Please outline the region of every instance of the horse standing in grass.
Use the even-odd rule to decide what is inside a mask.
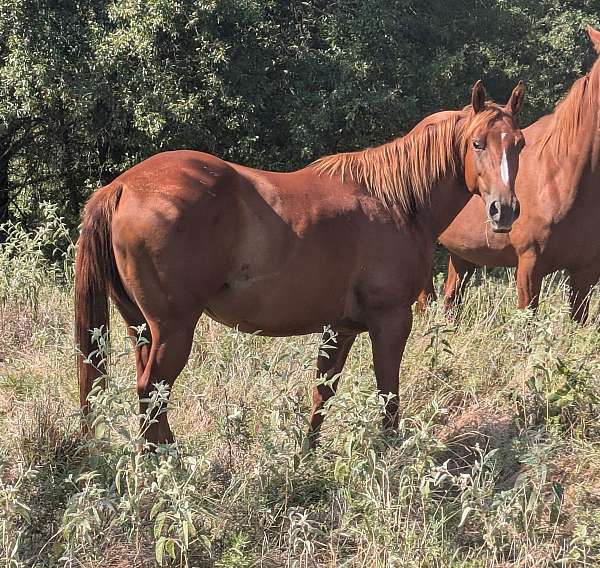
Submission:
[[[375,375],[380,392],[392,395],[386,409],[386,426],[393,427],[397,422],[400,360],[412,323],[411,307],[430,271],[433,243],[474,193],[481,193],[493,225],[508,231],[519,210],[513,187],[522,135],[515,121],[525,95],[520,82],[505,107],[486,102],[480,81],[472,88],[472,106],[462,111],[437,113],[423,120],[408,135],[380,147],[326,157],[294,173],[266,172],[227,162],[202,152],[182,151],[159,153],[130,169],[91,197],[85,208],[78,246],[75,283],[76,339],[84,356],[92,352],[90,329],[107,325],[109,295],[129,327],[147,324],[147,342],[136,350],[137,386],[142,414],[148,409],[145,400],[158,382],[166,381],[171,387],[187,362],[196,324],[203,313],[226,325],[268,336],[287,336],[319,332],[328,323],[338,335],[338,349],[317,361],[318,375],[332,378],[340,373],[356,335],[367,330],[372,340]],[[334,394],[335,384],[314,387],[310,432],[313,443],[321,424],[323,404]],[[165,412],[159,412],[144,431],[148,441],[156,444],[174,440]],[[81,405],[86,411],[88,393],[101,370],[78,359]]]
[[[445,287],[445,307],[448,312],[459,305],[466,285],[477,266],[517,267],[518,308],[537,307],[543,276],[564,268],[570,275],[570,296],[571,318],[584,324],[588,317],[591,288],[600,277],[600,57],[589,74],[577,80],[564,100],[557,107],[554,113],[542,118],[523,131],[527,145],[520,156],[520,167],[515,189],[521,206],[521,213],[510,234],[502,235],[488,230],[485,210],[480,200],[471,200],[438,239],[450,252],[447,281]],[[596,51],[600,55],[600,32],[588,27],[588,33]],[[419,301],[422,307],[426,295],[434,296],[433,287],[429,282]]]

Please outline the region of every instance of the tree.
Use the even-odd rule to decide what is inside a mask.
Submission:
[[[272,0],[115,0],[109,3],[96,0],[66,0],[46,3],[32,0],[0,0],[0,222],[12,217],[33,224],[40,200],[54,201],[72,226],[77,227],[79,207],[88,193],[151,154],[175,148],[192,148],[258,167],[285,170],[299,167],[322,155],[381,143],[406,132],[422,117],[437,110],[464,106],[473,81],[482,77],[490,94],[503,102],[518,79],[523,78],[529,86],[525,120],[532,120],[549,111],[593,57],[582,28],[588,23],[597,24],[598,0],[455,0],[424,2],[417,0],[319,0],[283,2]]]

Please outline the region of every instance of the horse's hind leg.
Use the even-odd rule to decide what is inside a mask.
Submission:
[[[341,373],[348,355],[357,334],[344,335],[338,332],[336,349],[320,350],[317,361],[317,378],[321,382],[313,388],[312,400],[313,402],[308,435],[311,447],[316,445],[320,428],[323,421],[323,416],[322,411],[327,401],[335,394],[339,380],[338,375]]]
[[[144,379],[144,375],[150,359],[152,344],[152,337],[148,323],[138,306],[127,298],[114,297],[113,299],[127,326],[127,333],[134,345],[138,391],[140,392],[139,385],[143,383]],[[143,432],[147,429],[157,429],[155,425],[146,426],[146,421],[144,417],[141,420],[141,428]],[[140,402],[140,414],[145,416],[147,408],[147,404]],[[159,436],[154,440],[150,440],[154,443],[158,443]],[[140,398],[149,396],[145,392]]]
[[[460,308],[466,287],[476,268],[476,265],[469,262],[456,255],[450,253],[448,264],[448,274],[445,285],[444,292],[444,309],[447,315],[454,313]]]
[[[134,344],[135,352],[137,381],[139,381],[144,372],[149,359],[150,350],[152,341],[150,330],[147,321],[138,306],[127,298],[122,298],[114,297],[113,300],[118,310],[126,323],[128,335]]]
[[[597,266],[593,266],[582,270],[570,272],[570,286],[571,290],[570,295],[571,318],[580,324],[585,324],[588,318],[591,289],[593,285],[597,283],[600,273]]]
[[[162,320],[158,322],[149,321],[150,326],[152,342],[143,373],[138,376],[137,389],[140,400],[140,412],[142,416],[142,428],[144,436],[149,442],[156,444],[173,442],[174,438],[168,422],[166,409],[162,404],[151,410],[148,417],[148,399],[158,383],[164,382],[171,388],[187,362],[192,344],[194,332],[198,317],[181,318],[176,319]]]

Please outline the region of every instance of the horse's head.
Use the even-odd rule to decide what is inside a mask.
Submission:
[[[600,55],[600,32],[595,29],[590,25],[588,25],[587,28],[587,32],[590,39],[596,52],[596,53]]]
[[[463,146],[465,181],[470,192],[478,194],[483,198],[489,222],[494,232],[508,232],[519,215],[519,203],[513,190],[518,169],[519,154],[524,145],[524,138],[516,122],[516,117],[523,105],[525,88],[522,82],[518,83],[505,106],[500,106],[486,101],[486,96],[483,84],[479,80],[472,89],[472,104],[466,109],[467,115],[463,133]]]

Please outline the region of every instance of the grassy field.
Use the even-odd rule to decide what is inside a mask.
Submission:
[[[72,328],[72,247],[53,248],[66,240],[64,229],[49,211],[49,222],[33,235],[15,228],[0,254],[0,566],[135,567],[149,566],[292,567],[487,567],[600,566],[600,334],[591,326],[579,328],[568,320],[565,284],[558,278],[546,283],[539,313],[517,312],[513,277],[505,271],[486,276],[469,290],[465,310],[458,325],[447,323],[438,304],[416,320],[400,373],[402,421],[397,435],[382,436],[378,427],[383,403],[375,390],[368,337],[362,336],[352,349],[339,392],[328,411],[319,451],[307,453],[304,434],[320,336],[268,339],[241,334],[204,319],[199,326],[189,364],[175,385],[170,413],[177,443],[152,456],[138,452],[136,404],[133,358],[121,319],[114,317],[108,388],[93,397],[98,436],[91,441],[80,437]]]

